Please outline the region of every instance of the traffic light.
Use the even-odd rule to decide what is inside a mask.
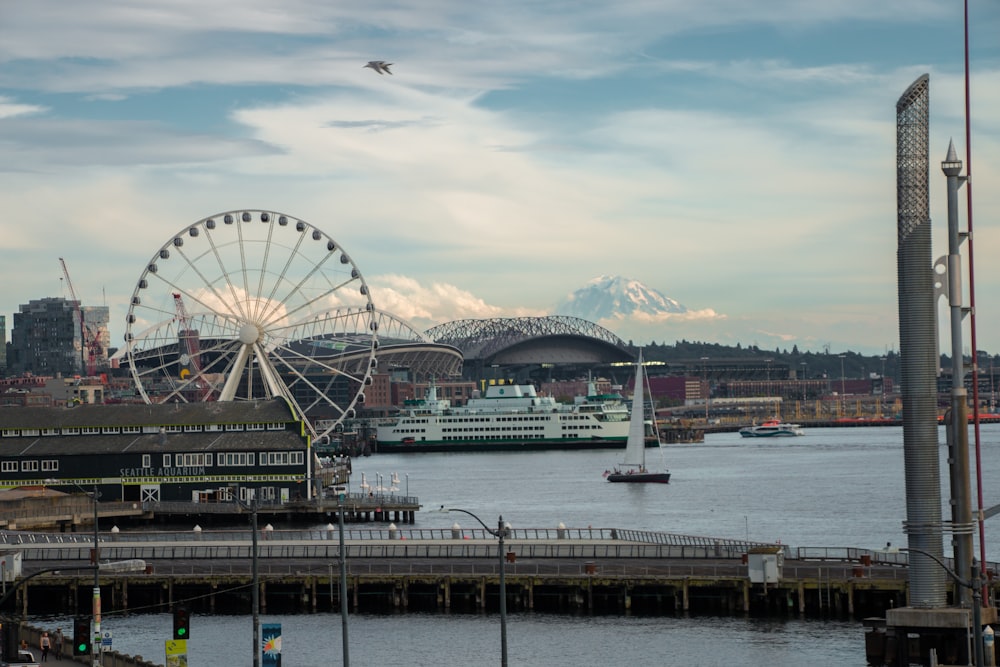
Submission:
[[[189,639],[189,622],[190,618],[188,608],[179,606],[174,608],[173,615],[173,639],[178,640],[185,640]]]
[[[92,651],[91,624],[90,618],[77,618],[74,620],[73,643],[73,655],[80,656],[87,655],[91,655]]]

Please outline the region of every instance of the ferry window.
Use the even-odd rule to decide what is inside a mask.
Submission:
[[[151,455],[147,454],[142,454],[142,467],[147,468],[151,467]]]
[[[169,454],[164,454],[162,459],[164,468],[165,467],[170,467],[171,465],[171,455]]]

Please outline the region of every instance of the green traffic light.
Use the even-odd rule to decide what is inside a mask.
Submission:
[[[78,652],[82,653],[86,651],[87,647],[86,643],[82,643],[78,645]]]
[[[183,628],[178,628],[177,633],[177,634],[182,637],[187,634],[186,633],[186,629],[182,627]]]

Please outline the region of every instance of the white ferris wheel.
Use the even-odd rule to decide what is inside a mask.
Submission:
[[[208,217],[184,228],[159,249],[145,267],[134,290],[128,310],[124,352],[139,395],[148,403],[257,400],[283,396],[303,420],[314,438],[327,435],[355,415],[376,366],[377,318],[368,287],[355,263],[339,244],[317,227],[298,219],[273,211],[237,210]]]

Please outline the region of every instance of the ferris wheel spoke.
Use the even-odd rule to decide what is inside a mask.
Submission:
[[[269,224],[266,240],[264,243],[264,251],[259,272],[258,285],[255,297],[254,311],[252,314],[253,318],[259,320],[262,314],[263,304],[261,300],[264,290],[264,280],[267,273],[270,256],[273,245],[273,235],[275,227]],[[275,288],[272,287],[272,294]]]
[[[304,286],[318,274],[327,262],[336,253],[336,246],[335,249],[328,252],[321,260],[317,261],[309,272],[285,294],[280,302],[272,301],[268,312],[265,319],[273,317],[275,314],[280,312],[278,305],[294,302],[293,298],[300,293]],[[301,310],[329,293],[328,290],[318,297],[307,299],[301,304],[292,310],[281,314],[284,318],[291,317]],[[282,274],[276,283],[282,283],[285,276]]]
[[[202,286],[208,288],[210,294],[216,298],[218,305],[214,306],[208,303],[200,296],[193,291],[183,286],[177,281],[165,281],[172,291],[182,295],[188,301],[196,303],[206,310],[213,311],[217,314],[237,316],[241,313],[230,311],[223,313],[217,312],[222,308],[230,304],[226,297],[218,291],[214,283],[207,278],[197,264],[185,253],[180,248],[178,252],[184,260],[187,266],[202,282]],[[239,300],[233,295],[233,304],[238,304]]]
[[[303,414],[307,414],[313,408],[318,405],[323,404],[336,409],[341,415],[347,410],[329,397],[326,392],[322,389],[285,358],[279,356],[277,358],[289,373],[297,379],[285,386],[290,388],[296,385],[302,384],[310,388],[315,398],[309,403],[305,405],[298,405]],[[299,403],[292,398],[289,398],[296,404]]]
[[[240,316],[244,318],[248,315],[243,306],[243,300],[239,298],[238,292],[230,279],[229,273],[219,247],[215,242],[214,235],[211,230],[205,229],[205,235],[206,239],[209,244],[212,254],[216,261],[216,265],[219,270],[221,276],[225,278],[225,282],[232,300],[232,306],[234,311]],[[215,293],[215,286],[213,282],[199,274],[202,278],[205,284]],[[225,304],[226,300],[220,296],[220,301]]]

